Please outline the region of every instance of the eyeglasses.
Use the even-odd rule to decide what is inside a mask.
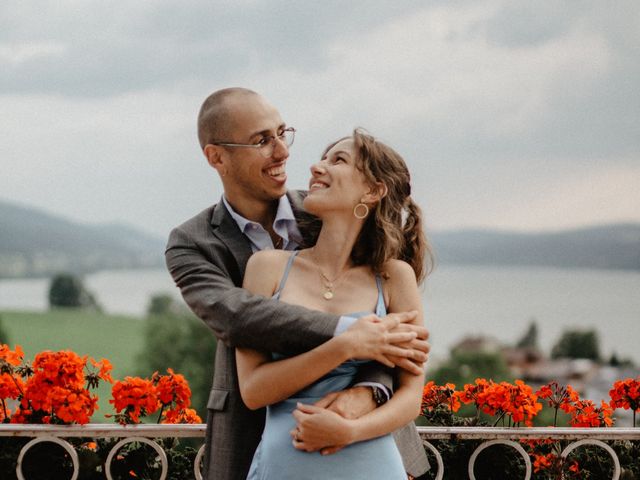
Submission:
[[[211,144],[220,146],[231,147],[242,147],[258,149],[261,154],[265,157],[269,157],[273,154],[275,147],[275,140],[278,139],[288,147],[289,147],[294,143],[296,129],[292,127],[287,127],[276,137],[270,135],[262,137],[256,144],[246,144],[223,142],[211,142]]]

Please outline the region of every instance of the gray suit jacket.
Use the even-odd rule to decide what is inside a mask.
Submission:
[[[283,303],[250,294],[241,287],[247,262],[252,253],[250,244],[221,202],[206,209],[171,232],[165,254],[168,268],[189,307],[212,329],[219,340],[216,353],[213,383],[209,398],[206,442],[208,446],[204,468],[205,479],[228,480],[245,479],[264,426],[264,409],[251,411],[243,403],[239,392],[234,347],[246,347],[271,352],[294,354],[310,350],[331,338],[338,321],[337,316]],[[415,476],[422,474],[429,467],[414,424],[396,433],[396,439],[408,472]],[[392,380],[389,372],[381,368],[360,372],[360,379],[391,385]],[[289,191],[288,195],[297,219],[305,215],[301,207],[302,193]]]

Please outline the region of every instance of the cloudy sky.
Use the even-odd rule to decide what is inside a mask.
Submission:
[[[481,1],[361,1],[288,2],[277,0],[36,1],[4,0],[0,6],[0,198],[44,209],[83,222],[127,222],[161,236],[220,197],[221,185],[198,148],[194,122],[201,102],[211,91],[228,86],[245,86],[262,93],[279,108],[284,119],[298,130],[288,166],[290,187],[306,186],[309,166],[327,143],[361,125],[396,148],[406,159],[413,174],[413,190],[434,229],[480,226],[523,230],[556,229],[609,222],[640,220],[640,4],[636,0],[611,2]]]

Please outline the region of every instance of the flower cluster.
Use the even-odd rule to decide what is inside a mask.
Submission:
[[[565,468],[572,477],[577,478],[582,478],[580,468],[578,462],[573,460],[568,463],[556,451],[544,454],[532,454],[534,461],[533,463],[534,473],[538,473],[544,471],[548,473],[553,473],[553,478],[567,478],[567,475],[562,472]]]
[[[542,408],[541,404],[537,402],[538,397],[529,386],[520,380],[516,380],[513,384],[506,382],[497,383],[492,381],[478,378],[473,384],[466,384],[462,391],[455,393],[461,402],[467,404],[473,403],[478,410],[490,415],[497,415],[499,420],[505,417],[509,418],[510,424],[518,424],[523,422],[528,426],[532,426],[532,420]]]
[[[124,380],[114,382],[112,389],[112,399],[109,400],[113,405],[117,413],[116,418],[120,424],[135,423],[140,423],[140,416],[145,416],[153,413],[158,410],[159,406],[156,389],[150,380],[137,377],[126,376]]]
[[[51,352],[45,351],[37,354],[32,365],[22,364],[25,355],[19,345],[12,352],[7,345],[0,345],[0,401],[2,408],[0,419],[14,423],[71,423],[86,424],[97,408],[97,396],[90,392],[90,388],[96,388],[100,379],[110,381],[111,364],[105,359],[98,362],[90,358],[91,363],[98,371],[91,371],[87,365],[88,356],[81,357],[70,351]],[[17,401],[15,411],[11,412],[7,404],[8,399]]]
[[[439,408],[445,408],[452,412],[457,412],[460,407],[460,402],[455,393],[455,385],[450,383],[443,386],[438,386],[432,380],[425,385],[423,389],[421,410],[423,413],[427,412],[431,412]]]
[[[152,414],[160,410],[159,420],[163,423],[201,423],[201,420],[194,410],[189,408],[190,404],[191,391],[186,380],[183,375],[175,373],[172,369],[168,369],[166,375],[161,375],[156,371],[149,380],[137,377],[127,377],[122,381],[115,382],[112,388],[112,399],[108,401],[113,404],[117,413],[115,417],[120,424],[140,423],[140,417]]]
[[[563,410],[565,413],[569,413],[572,409],[572,404],[579,400],[579,395],[570,385],[564,386],[559,385],[557,382],[552,382],[543,386],[536,392],[539,398],[545,399],[550,407]]]
[[[536,393],[541,398],[546,399],[550,407],[555,408],[554,426],[557,426],[557,412],[559,408],[571,416],[569,422],[571,426],[580,427],[605,427],[613,425],[612,414],[614,409],[602,400],[600,408],[593,401],[579,398],[579,394],[569,385],[565,386],[561,386],[556,382],[552,382],[540,388]]]
[[[612,418],[613,410],[608,403],[603,400],[599,408],[596,403],[590,400],[579,400],[573,404],[573,408],[570,412],[571,415],[570,424],[575,427],[608,427],[613,425],[613,420]]]
[[[86,424],[97,409],[98,397],[89,391],[98,387],[101,380],[112,383],[112,399],[108,401],[113,404],[117,413],[115,417],[121,423],[139,423],[142,417],[160,410],[159,420],[163,423],[201,423],[201,419],[190,406],[191,391],[184,376],[169,369],[166,375],[154,373],[151,379],[127,377],[122,381],[114,381],[111,375],[112,365],[106,358],[98,361],[87,356],[82,357],[71,351],[44,351],[37,354],[32,365],[25,363],[23,349],[17,345],[13,351],[8,345],[0,344],[0,422],[27,423]],[[9,405],[14,405],[13,412]]]
[[[636,420],[636,413],[640,411],[640,377],[635,379],[629,378],[614,382],[613,387],[609,393],[611,399],[610,406],[615,409],[620,408],[627,410],[632,410],[633,414],[633,425],[635,428]]]

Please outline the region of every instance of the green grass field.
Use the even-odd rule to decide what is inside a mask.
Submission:
[[[48,312],[30,312],[0,311],[0,316],[3,328],[9,337],[9,345],[12,350],[17,343],[23,348],[27,360],[31,363],[35,354],[44,350],[71,350],[82,356],[87,355],[96,359],[106,358],[114,365],[112,376],[116,379],[122,379],[125,375],[136,375],[136,357],[143,347],[143,331],[144,323],[142,319],[124,316],[103,314],[86,311],[67,309],[61,309]],[[104,417],[104,413],[114,413],[108,401],[110,397],[110,385],[102,381],[98,391],[100,409],[92,416],[92,422],[101,423],[114,421]]]

